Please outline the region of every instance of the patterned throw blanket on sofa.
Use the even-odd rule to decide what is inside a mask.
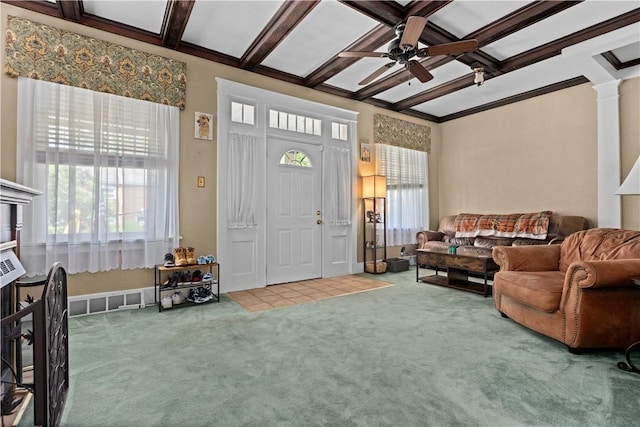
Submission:
[[[522,214],[485,214],[487,215],[463,213],[459,214],[454,221],[455,237],[495,236],[513,238],[518,237],[544,240],[547,236],[551,211],[542,211],[542,212]]]

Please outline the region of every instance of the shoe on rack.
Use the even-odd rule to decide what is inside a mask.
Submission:
[[[189,247],[185,248],[185,255],[187,262],[188,265],[192,265],[197,263],[195,255],[195,249],[192,247]]]
[[[164,267],[175,267],[175,259],[173,254],[171,253],[167,253],[164,257]]]
[[[179,274],[179,277],[177,285],[181,286],[190,285],[192,280],[190,272],[184,272]]]
[[[195,270],[194,272],[193,270],[191,281],[194,282],[200,282],[201,280],[201,271],[199,270]]]
[[[167,278],[167,279],[161,287],[161,289],[168,289],[173,287],[173,280],[172,276],[171,276]]]
[[[175,266],[184,266],[188,264],[186,257],[186,252],[185,248],[179,247],[174,249],[174,258]]]
[[[195,303],[202,303],[212,300],[213,296],[210,290],[204,287],[198,287],[190,289],[187,299],[188,300]]]
[[[177,305],[182,304],[185,300],[185,298],[182,292],[178,291],[175,291],[173,295],[171,297],[173,305]]]
[[[198,256],[196,262],[197,260],[197,264],[201,265],[203,264],[207,264],[207,261],[205,256]]]
[[[199,289],[199,293],[198,297],[195,302],[198,303],[203,303],[211,300],[213,297],[212,293],[210,289],[203,287],[201,287],[197,289]]]
[[[168,295],[165,295],[161,300],[161,302],[162,308],[167,309],[172,308],[172,297]]]
[[[206,258],[207,263],[212,264],[216,262],[215,256],[211,255],[207,255]]]
[[[213,280],[212,274],[208,272],[202,276],[202,283],[203,285],[207,284],[211,284]]]

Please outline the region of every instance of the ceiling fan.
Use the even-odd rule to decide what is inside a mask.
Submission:
[[[370,83],[397,63],[404,65],[407,70],[423,83],[427,82],[433,78],[432,74],[418,61],[412,58],[416,57],[420,58],[429,56],[446,55],[454,55],[476,50],[478,46],[478,41],[473,39],[441,44],[418,49],[418,41],[427,23],[427,18],[418,16],[410,16],[406,21],[399,24],[395,27],[396,38],[389,43],[387,52],[351,51],[344,51],[338,54],[339,57],[373,57],[388,58],[392,60],[372,73],[359,83],[359,85],[366,85]]]

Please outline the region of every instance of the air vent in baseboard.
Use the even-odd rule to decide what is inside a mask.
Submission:
[[[78,316],[108,312],[127,309],[145,308],[144,289],[131,289],[133,290],[120,291],[105,293],[100,293],[69,297],[68,302],[69,316]]]

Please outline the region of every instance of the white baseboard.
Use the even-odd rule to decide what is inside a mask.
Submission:
[[[127,309],[134,309],[143,308],[149,304],[154,304],[154,287],[131,289],[118,291],[81,295],[68,297],[68,312],[70,317],[87,315]]]

